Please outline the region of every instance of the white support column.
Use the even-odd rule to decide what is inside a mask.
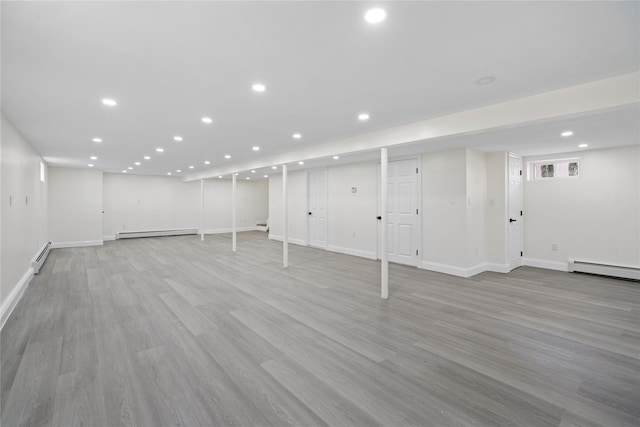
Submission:
[[[380,181],[381,185],[380,191],[381,197],[380,195],[381,204],[380,208],[381,222],[381,298],[386,299],[388,298],[388,215],[388,159],[388,152],[386,147],[381,149],[381,177]]]
[[[200,233],[201,241],[204,241],[204,179],[201,179],[200,194],[201,209],[200,222]]]
[[[282,167],[283,195],[283,215],[284,221],[283,244],[283,267],[288,269],[288,205],[287,182],[287,166],[285,163]]]
[[[232,175],[232,251],[236,253],[236,195],[236,175],[234,172]]]

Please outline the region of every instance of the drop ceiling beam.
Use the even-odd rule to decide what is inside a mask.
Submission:
[[[343,155],[399,146],[448,136],[470,134],[497,128],[521,125],[526,123],[614,108],[640,102],[640,73],[636,72],[556,90],[501,103],[465,111],[344,139],[337,140],[274,155],[257,158],[254,160],[227,165],[188,175],[184,178],[185,182],[216,177],[222,175],[296,162],[330,157],[334,155]]]

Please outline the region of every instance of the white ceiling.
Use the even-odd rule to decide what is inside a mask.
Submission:
[[[640,2],[2,2],[2,111],[53,166],[86,167],[90,155],[97,155],[96,167],[110,172],[135,167],[131,173],[180,175],[361,134],[634,71],[640,70]],[[579,140],[594,148],[639,143],[638,107],[633,107],[418,144],[391,150],[397,154],[466,146],[486,151],[511,149],[524,155],[573,151]],[[375,5],[387,9],[387,21],[374,26],[363,21],[364,12]],[[570,127],[575,133],[571,140],[559,138],[558,131]],[[484,76],[495,76],[494,84],[478,85],[473,82]],[[107,96],[118,101],[118,107],[104,107],[100,101]],[[259,81],[268,87],[264,93],[253,92],[250,86]],[[366,110],[371,115],[369,122],[359,122],[356,115]],[[353,161],[377,155],[343,156],[340,161]],[[205,115],[214,118],[209,126],[199,120]],[[295,131],[304,135],[299,141],[290,137]],[[92,137],[102,137],[103,143],[92,143]],[[184,137],[182,142],[173,142],[175,134]],[[165,148],[163,155],[155,152],[156,146]],[[305,168],[327,161],[307,162]]]

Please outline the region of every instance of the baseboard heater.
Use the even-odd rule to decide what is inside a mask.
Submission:
[[[175,230],[163,230],[145,231],[141,231],[121,232],[116,234],[116,239],[136,238],[149,237],[177,236],[186,235],[194,235],[198,234],[198,229],[177,229]]]
[[[36,256],[32,262],[32,267],[34,271],[34,274],[38,274],[48,255],[50,251],[51,247],[51,242],[47,242],[44,246],[40,253]]]
[[[619,266],[589,262],[574,260],[570,259],[568,265],[569,272],[576,272],[593,274],[628,279],[640,281],[640,268],[634,267]]]

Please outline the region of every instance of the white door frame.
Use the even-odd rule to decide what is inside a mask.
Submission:
[[[418,212],[417,217],[417,225],[416,229],[418,235],[416,241],[418,253],[417,258],[417,263],[416,267],[419,268],[421,263],[422,255],[422,234],[421,230],[422,226],[422,191],[421,187],[422,161],[422,154],[411,156],[406,156],[390,157],[388,161],[390,163],[397,161],[412,160],[416,160],[418,170],[417,177],[417,198],[416,200]],[[376,197],[376,213],[374,217],[381,216],[380,209],[380,191],[379,187],[380,169],[380,161],[377,161],[374,165],[374,186]],[[376,259],[381,260],[380,247],[380,222],[376,219],[376,230],[375,249]]]
[[[524,210],[523,202],[524,182],[525,177],[524,168],[525,166],[521,155],[509,152],[507,158],[507,214],[506,218],[507,236],[507,262],[509,271],[521,266],[524,265],[523,256],[520,257],[520,262],[512,265],[511,258],[512,249],[511,244],[511,238],[512,228],[509,224],[511,207],[511,193],[510,164],[511,158],[520,160],[521,174],[520,190],[519,195],[519,203],[522,213]],[[521,251],[524,251],[524,242],[523,238],[524,226],[524,216],[522,215],[517,218],[520,223],[520,234],[519,238]]]
[[[325,192],[324,196],[327,203],[326,216],[327,214],[324,228],[325,236],[325,242],[324,246],[312,246],[315,247],[322,248],[326,250],[328,245],[328,223],[329,219],[328,198],[328,167],[321,167],[308,170],[305,172],[306,182],[306,213],[310,212],[311,207],[310,206],[310,176],[311,172],[316,171],[324,171],[325,177]],[[310,247],[310,219],[307,213],[306,226],[306,234],[305,245]]]

